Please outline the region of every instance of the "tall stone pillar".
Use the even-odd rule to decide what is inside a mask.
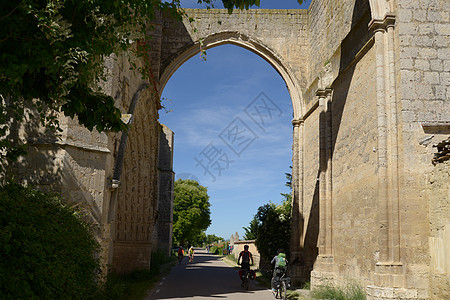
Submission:
[[[292,210],[291,215],[292,219],[291,228],[291,261],[292,267],[290,268],[291,276],[297,280],[306,280],[307,276],[305,268],[305,264],[303,252],[304,233],[303,188],[303,132],[304,128],[302,119],[295,119],[292,121],[293,129],[293,156],[292,160],[293,164],[292,169]]]
[[[378,214],[379,231],[378,235],[379,251],[378,260],[375,267],[375,286],[368,288],[373,289],[395,288],[404,286],[404,267],[401,261],[400,245],[399,202],[398,140],[397,115],[398,115],[395,78],[394,35],[395,16],[387,14],[383,19],[373,19],[370,24],[370,29],[374,31],[375,37],[376,67],[377,112],[378,126]]]
[[[326,126],[327,128],[326,109],[327,104],[326,97],[326,93],[324,89],[320,89],[315,93],[319,98],[319,109],[320,113],[319,118],[319,246],[319,256],[325,256],[327,248],[326,246],[327,238],[327,206],[326,181],[327,159],[327,133]]]
[[[321,285],[322,282],[333,278],[333,274],[336,272],[333,255],[332,214],[332,135],[331,110],[332,88],[317,89],[316,95],[319,99],[319,111],[320,109],[319,124],[319,190],[319,254],[314,265],[314,269],[311,275],[311,286]]]
[[[325,248],[325,253],[329,256],[333,256],[333,249],[332,232],[333,226],[332,221],[333,217],[332,200],[332,128],[331,111],[332,89],[328,88],[325,91],[326,98],[325,101],[326,108],[325,115],[325,129],[326,133],[325,135],[326,159],[325,182],[325,188],[326,202],[325,207],[326,213],[325,217],[326,221]]]

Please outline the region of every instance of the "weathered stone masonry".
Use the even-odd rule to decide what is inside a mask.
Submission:
[[[194,24],[163,18],[156,22],[150,57],[157,90],[161,92],[172,74],[188,59],[198,53],[201,38],[206,49],[224,44],[233,44],[247,49],[262,57],[277,70],[285,81],[293,102],[293,235],[291,241],[291,275],[298,280],[311,280],[312,289],[329,280],[341,285],[352,278],[365,287],[369,299],[449,299],[450,250],[449,178],[448,161],[432,165],[435,144],[450,137],[450,2],[446,0],[313,0],[308,10],[251,10],[229,14],[224,10],[187,10],[187,14],[197,19]],[[150,267],[150,251],[170,248],[171,196],[168,190],[173,181],[173,173],[161,160],[161,127],[157,124],[158,107],[153,88],[141,89],[147,84],[130,71],[125,59],[111,59],[105,63],[112,75],[103,88],[115,98],[123,113],[127,113],[134,102],[132,128],[128,135],[90,133],[78,126],[76,121],[64,119],[64,137],[62,141],[45,140],[36,133],[34,157],[46,164],[33,164],[34,173],[30,178],[52,186],[56,185],[72,199],[85,203],[96,223],[102,225],[99,237],[103,244],[105,261],[118,271],[126,271],[139,267]],[[169,146],[171,133],[165,132]],[[119,146],[124,138],[126,147]]]

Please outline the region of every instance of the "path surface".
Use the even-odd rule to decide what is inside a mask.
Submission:
[[[145,299],[147,300],[160,299],[233,299],[259,299],[263,300],[268,299],[275,299],[270,290],[257,285],[255,281],[251,281],[249,290],[245,291],[241,286],[241,282],[239,278],[237,270],[231,267],[224,262],[216,255],[209,254],[204,250],[197,249],[194,261],[193,263],[188,263],[188,257],[184,258],[181,265],[176,265],[171,271],[152,291]]]

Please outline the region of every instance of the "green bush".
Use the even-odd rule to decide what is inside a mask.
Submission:
[[[223,253],[223,249],[225,248],[221,247],[213,246],[210,248],[210,253],[218,255],[222,255]]]
[[[59,197],[41,192],[12,183],[0,187],[0,299],[85,299],[96,296],[99,270],[99,260],[94,256],[98,248],[98,244],[93,237],[90,226],[81,220],[77,212],[62,203]]]

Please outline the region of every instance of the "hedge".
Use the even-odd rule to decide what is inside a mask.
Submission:
[[[58,196],[45,193],[13,183],[9,183],[0,187],[0,299],[84,299],[93,298],[98,290],[99,259],[94,256],[99,247],[93,236],[91,227],[79,217],[78,212],[64,204]]]

